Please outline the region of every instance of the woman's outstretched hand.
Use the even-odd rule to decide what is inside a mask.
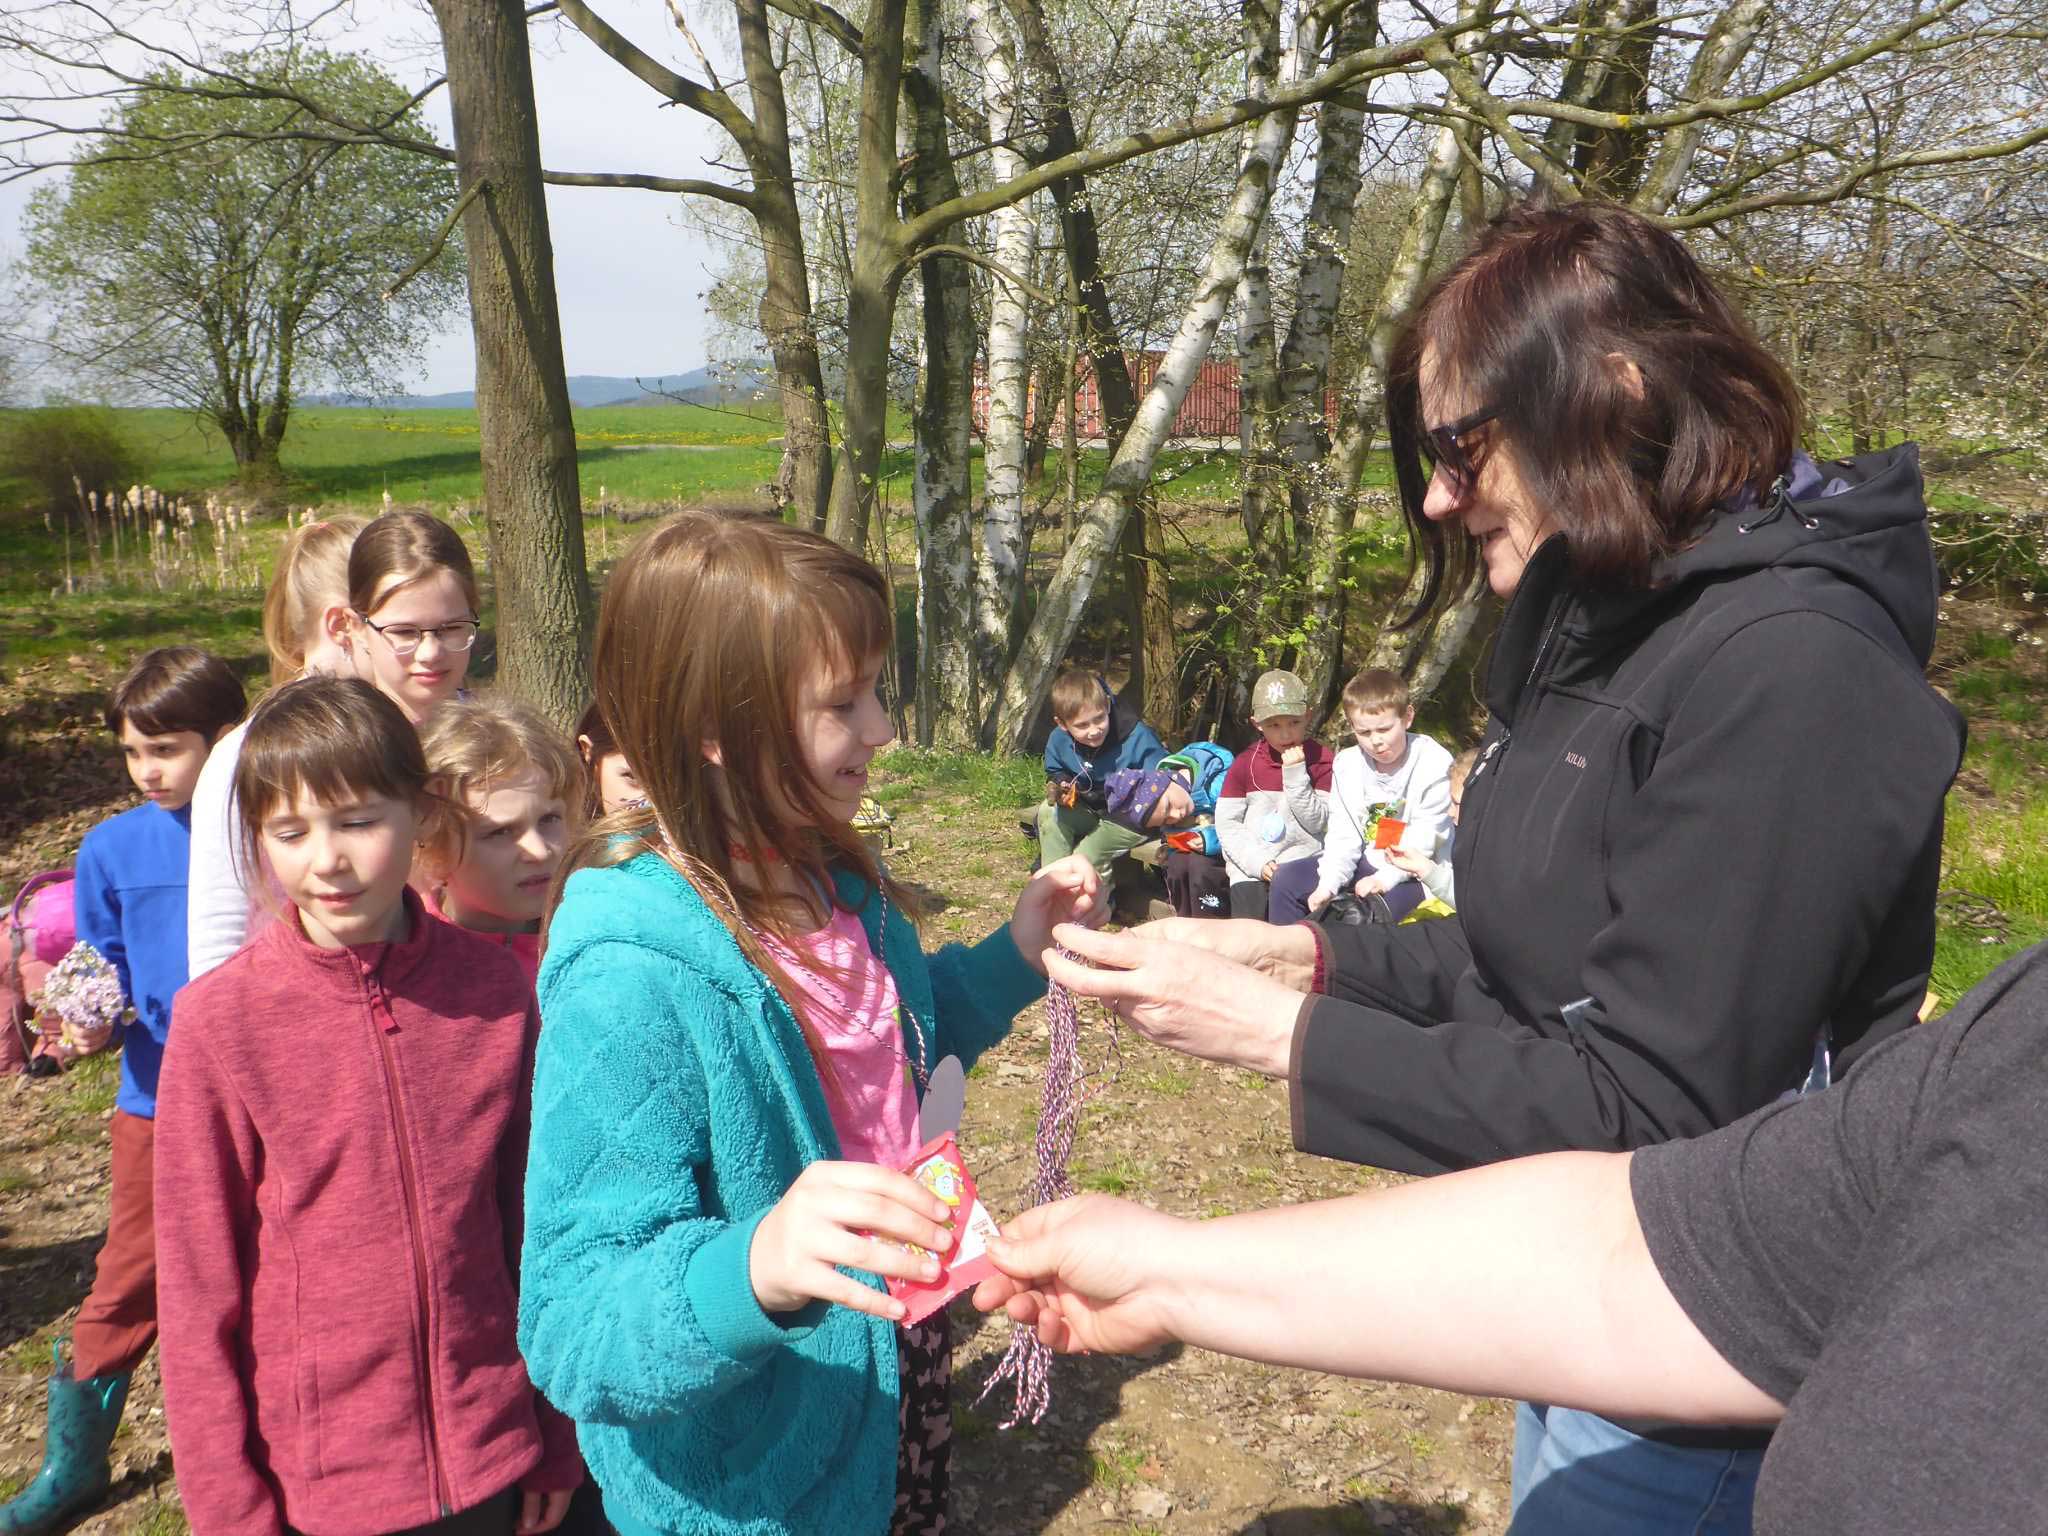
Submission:
[[[1168,940],[1204,949],[1254,969],[1296,992],[1309,993],[1318,952],[1318,938],[1307,924],[1277,925],[1256,919],[1223,919],[1172,917],[1147,923],[1133,930],[1142,937]]]
[[[1183,1222],[1134,1204],[1095,1194],[1025,1210],[989,1245],[990,1257],[1002,1273],[979,1284],[973,1303],[985,1312],[1002,1307],[1012,1319],[1034,1326],[1041,1340],[1058,1352],[1140,1353],[1172,1339],[1163,1303],[1147,1276],[1169,1264]]]
[[[1080,855],[1070,855],[1039,870],[1025,886],[1018,899],[1009,925],[1011,936],[1023,958],[1043,975],[1047,973],[1045,953],[1052,942],[1052,929],[1061,924],[1094,925],[1107,912],[1107,893],[1102,879],[1088,859]]]
[[[1055,933],[1054,941],[1084,964],[1056,952],[1046,955],[1046,974],[1078,995],[1102,1000],[1153,1042],[1195,1056],[1275,1077],[1286,1076],[1303,994],[1213,950],[1157,936],[1164,923],[1122,933],[1100,933],[1067,924]]]

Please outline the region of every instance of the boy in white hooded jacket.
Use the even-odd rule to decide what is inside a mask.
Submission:
[[[1411,732],[1414,712],[1404,680],[1390,669],[1369,669],[1356,675],[1344,689],[1343,708],[1357,744],[1337,753],[1332,772],[1332,810],[1308,910],[1317,915],[1346,890],[1362,901],[1377,895],[1385,900],[1390,918],[1397,922],[1413,911],[1428,894],[1416,878],[1388,856],[1395,847],[1433,855],[1450,820],[1452,755],[1432,738]],[[1384,848],[1377,846],[1382,820],[1403,824],[1397,839]]]

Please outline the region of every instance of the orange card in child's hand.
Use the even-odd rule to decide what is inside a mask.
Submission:
[[[982,1204],[952,1133],[948,1132],[927,1143],[903,1170],[953,1209],[953,1247],[940,1254],[940,1274],[932,1281],[888,1279],[888,1292],[906,1304],[905,1325],[917,1323],[995,1271],[986,1251],[987,1240],[998,1231]],[[911,1244],[912,1252],[923,1252]]]
[[[1373,844],[1374,850],[1385,850],[1398,846],[1406,828],[1406,821],[1382,816],[1377,825]]]

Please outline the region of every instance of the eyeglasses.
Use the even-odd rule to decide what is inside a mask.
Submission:
[[[1425,429],[1420,442],[1420,450],[1432,467],[1443,471],[1451,487],[1461,498],[1471,493],[1478,476],[1478,464],[1460,440],[1463,436],[1496,419],[1497,409],[1489,407],[1473,413],[1451,424]]]
[[[460,653],[471,651],[479,631],[479,622],[474,619],[455,620],[429,627],[405,624],[380,625],[358,613],[363,623],[382,637],[397,657],[404,658],[413,655],[429,636],[435,637],[444,651]]]

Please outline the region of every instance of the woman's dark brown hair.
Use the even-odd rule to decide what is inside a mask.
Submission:
[[[1397,340],[1389,360],[1387,417],[1413,561],[1427,576],[1414,619],[1431,608],[1442,584],[1447,554],[1445,528],[1421,514],[1430,474],[1421,452],[1427,431],[1470,413],[1489,409],[1493,419],[1470,435],[1480,453],[1511,452],[1526,486],[1568,539],[1573,580],[1585,587],[1631,588],[1646,585],[1656,561],[1682,548],[1702,531],[1714,508],[1745,491],[1761,497],[1788,465],[1799,435],[1797,388],[1681,243],[1645,216],[1590,198],[1561,208],[1526,203],[1506,211],[1432,286]],[[1426,372],[1439,419],[1424,420],[1420,390]]]

